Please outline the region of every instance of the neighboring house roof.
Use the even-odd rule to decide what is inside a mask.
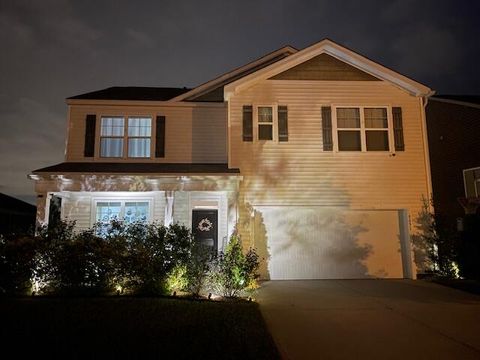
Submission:
[[[249,87],[260,81],[270,79],[276,75],[286,71],[319,55],[323,54],[327,54],[376,78],[386,81],[411,94],[417,96],[430,96],[434,93],[430,88],[392,70],[371,60],[328,39],[325,39],[259,70],[253,73],[243,77],[225,86],[225,99],[228,100],[231,95]]]
[[[239,169],[233,168],[228,168],[228,164],[222,163],[121,163],[93,162],[64,162],[55,165],[35,170],[32,174],[49,173],[111,173],[134,174],[188,174],[186,173],[197,174],[205,173],[214,174],[240,174]]]
[[[30,213],[36,214],[36,206],[23,201],[5,194],[0,193],[0,213],[25,213],[32,214]]]
[[[292,46],[286,45],[253,61],[226,73],[198,86],[191,90],[172,99],[172,101],[215,101],[224,102],[223,89],[225,85],[274,63],[299,51]]]
[[[159,101],[166,101],[189,91],[191,89],[185,88],[157,87],[110,87],[105,89],[91,92],[67,98],[68,99],[77,99],[100,100],[136,100]]]
[[[444,102],[474,107],[480,107],[480,95],[436,95],[432,97],[431,96],[431,100]]]

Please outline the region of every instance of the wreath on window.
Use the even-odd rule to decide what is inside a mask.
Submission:
[[[213,225],[208,218],[203,218],[199,223],[197,227],[198,230],[203,231],[210,231]]]

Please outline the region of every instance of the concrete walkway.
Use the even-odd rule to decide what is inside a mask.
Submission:
[[[420,359],[424,360],[431,359],[480,359],[480,297],[438,285],[422,281],[400,280],[313,280],[309,281],[272,281],[264,283],[258,296],[261,311],[284,359]]]

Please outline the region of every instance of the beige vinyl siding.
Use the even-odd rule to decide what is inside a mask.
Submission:
[[[240,196],[247,205],[260,205],[341,206],[347,209],[409,209],[410,215],[415,216],[421,205],[421,195],[427,195],[427,186],[420,100],[385,82],[308,81],[267,80],[231,97],[230,105],[230,167],[239,167],[244,178],[240,190]],[[397,153],[393,156],[388,152],[372,152],[352,153],[323,151],[321,119],[321,106],[343,105],[402,106],[405,145],[406,151]],[[259,105],[275,104],[288,106],[288,124],[289,142],[242,142],[242,105]],[[240,209],[240,218],[248,215]]]
[[[191,227],[189,210],[190,212],[190,205],[189,192],[180,191],[176,191],[174,194],[173,217],[173,221],[178,224],[183,225],[190,228]]]
[[[97,114],[95,150],[95,160],[112,162],[133,161],[148,161],[170,163],[222,163],[227,161],[226,138],[226,107],[217,104],[210,106],[206,105],[202,106],[189,105],[181,106],[144,106],[138,105],[132,106],[124,105],[70,105],[70,112],[68,138],[66,156],[66,161],[91,161],[92,158],[84,158],[85,124],[85,118],[87,114]],[[104,158],[99,158],[99,147],[100,119],[102,115],[107,116],[148,116],[152,118],[152,139],[151,158],[120,159]],[[155,158],[155,120],[157,115],[164,115],[166,119],[165,152],[165,158]]]

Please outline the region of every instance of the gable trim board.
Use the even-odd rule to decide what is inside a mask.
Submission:
[[[260,81],[269,79],[273,77],[321,54],[327,54],[381,80],[386,81],[407,92],[415,96],[431,96],[434,92],[429,88],[411,79],[381,65],[327,39],[325,39],[286,58],[231,83],[225,86],[225,91],[224,96],[227,101],[232,95],[250,87]]]

